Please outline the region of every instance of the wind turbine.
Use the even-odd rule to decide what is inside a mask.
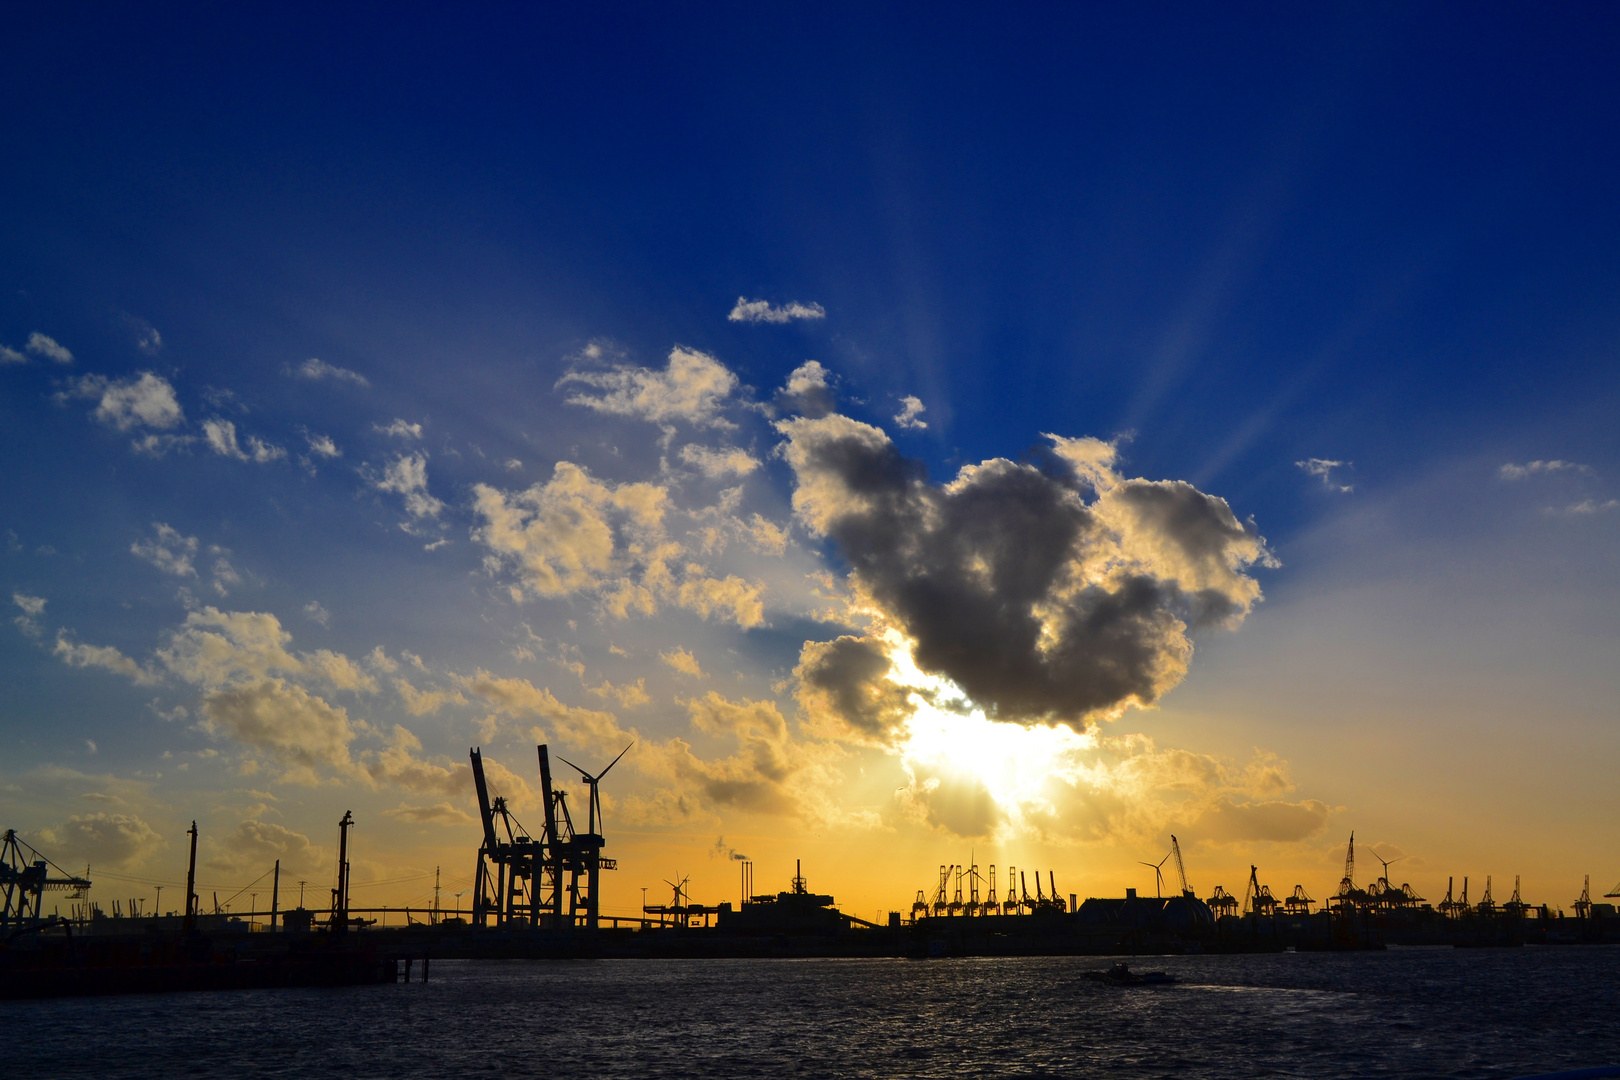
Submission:
[[[588,812],[588,835],[598,835],[598,824],[601,818],[598,784],[634,744],[634,740],[598,774],[593,776],[579,766],[559,756],[559,760],[578,771],[589,789]]]
[[[1156,897],[1162,898],[1163,875],[1162,868],[1165,862],[1168,861],[1171,856],[1168,852],[1167,855],[1157,863],[1153,863],[1144,861],[1139,861],[1141,865],[1147,866],[1155,870],[1156,878]]]

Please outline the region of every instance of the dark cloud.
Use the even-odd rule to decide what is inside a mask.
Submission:
[[[1253,527],[1239,522],[1225,502],[1182,482],[1121,481],[1112,474],[1111,446],[1059,439],[1058,453],[1075,461],[1074,475],[1062,477],[1000,458],[964,468],[950,484],[935,485],[876,428],[837,415],[778,424],[788,439],[784,452],[796,475],[795,509],[808,528],[833,539],[860,589],[914,642],[914,661],[922,671],[948,677],[993,718],[1026,722],[1057,720],[1083,727],[1086,717],[1116,713],[1129,703],[1148,705],[1183,678],[1191,651],[1187,629],[1212,624],[1234,624],[1260,595],[1245,568],[1270,557]]]
[[[886,678],[892,664],[879,639],[843,636],[828,642],[805,642],[794,674],[798,682],[797,698],[804,718],[814,726],[827,726],[877,743],[892,743],[910,712],[908,701],[910,691]]]

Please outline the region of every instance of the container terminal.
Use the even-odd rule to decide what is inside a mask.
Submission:
[[[618,867],[605,855],[599,786],[618,759],[594,775],[570,763],[586,788],[585,807],[570,807],[567,792],[553,785],[548,747],[537,747],[542,809],[538,830],[525,829],[502,798],[490,794],[479,749],[469,751],[482,832],[468,906],[370,910],[351,904],[349,812],[338,821],[338,862],[327,904],[283,906],[280,864],[268,869],[270,906],[233,914],[217,900],[207,911],[196,889],[197,823],[192,823],[184,910],[149,914],[142,901],[92,901],[90,876],[70,874],[11,830],[0,843],[0,998],[303,985],[348,985],[429,979],[433,958],[888,957],[1098,955],[1382,949],[1392,946],[1502,947],[1620,942],[1620,917],[1613,903],[1592,900],[1588,876],[1571,914],[1523,901],[1517,877],[1509,900],[1497,902],[1488,876],[1477,900],[1470,900],[1470,879],[1450,880],[1445,897],[1434,903],[1390,879],[1388,861],[1370,884],[1358,886],[1353,833],[1338,888],[1319,903],[1300,884],[1280,899],[1253,865],[1241,897],[1219,885],[1204,899],[1190,886],[1178,839],[1154,868],[1155,894],[1085,899],[1061,891],[1055,870],[968,864],[940,865],[938,879],[917,892],[910,909],[874,923],[839,910],[833,896],[811,891],[801,865],[781,892],[754,893],[752,862],[741,862],[742,903],[694,904],[683,881],[672,882],[669,902],[645,903],[638,918],[600,912],[601,875]],[[1173,859],[1176,891],[1167,891],[1163,867]],[[1603,900],[1620,897],[1619,884]]]

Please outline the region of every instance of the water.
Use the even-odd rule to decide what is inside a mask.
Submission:
[[[291,990],[0,1003],[5,1076],[42,1078],[255,1077],[952,1077],[1425,1077],[1498,1078],[1620,1062],[1616,1009],[1620,946],[1499,950],[1409,949],[1376,953],[1142,958],[1136,970],[1167,969],[1183,981],[1173,987],[1119,989],[1082,980],[1081,971],[1107,965],[1101,958],[931,960],[435,962],[430,983],[333,990]]]

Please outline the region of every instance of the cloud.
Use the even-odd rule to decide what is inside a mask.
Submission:
[[[341,456],[342,452],[330,436],[311,433],[306,431],[305,436],[310,452],[320,457],[334,459]]]
[[[543,596],[553,597],[616,586],[618,591],[637,589],[628,577],[637,561],[632,552],[658,552],[664,539],[663,521],[670,504],[667,490],[656,485],[638,482],[614,486],[597,481],[582,468],[570,462],[558,462],[551,480],[511,494],[483,484],[474,485],[474,506],[486,524],[474,530],[473,538],[489,547],[498,560],[515,563],[526,586]]]
[[[95,646],[72,643],[64,630],[58,634],[53,652],[58,658],[71,666],[84,668],[91,667],[103,669],[129,678],[137,685],[153,685],[160,681],[158,674],[144,668],[112,646]]]
[[[1199,819],[1194,827],[1199,835],[1217,842],[1250,841],[1296,842],[1320,835],[1326,827],[1329,809],[1325,803],[1312,799],[1296,802],[1273,800],[1257,802],[1238,802],[1223,794]]]
[[[670,352],[668,366],[662,371],[622,364],[602,372],[569,372],[555,385],[578,384],[600,393],[577,393],[567,397],[566,402],[607,414],[630,417],[667,427],[681,421],[695,427],[734,428],[734,424],[718,415],[727,398],[739,387],[738,378],[715,358],[699,351],[677,346]]]
[[[415,806],[402,802],[397,808],[383,811],[383,815],[414,824],[463,825],[472,824],[474,820],[472,816],[448,802],[442,802],[427,806]]]
[[[87,815],[71,815],[61,824],[41,830],[40,838],[52,851],[58,861],[123,868],[138,864],[162,846],[162,837],[146,822],[134,814],[111,813],[96,813]]]
[[[35,330],[30,336],[25,346],[26,351],[40,357],[47,358],[59,364],[71,364],[74,359],[73,354],[66,348],[50,337]]]
[[[180,577],[196,576],[193,561],[199,546],[197,538],[185,536],[165,523],[155,523],[153,527],[155,534],[151,539],[133,542],[130,552],[165,573]]]
[[[399,678],[394,680],[394,685],[407,711],[415,716],[429,715],[438,712],[448,704],[466,704],[466,699],[460,692],[439,690],[420,691],[405,679]]]
[[[479,668],[470,676],[455,676],[454,680],[462,689],[485,700],[500,713],[513,718],[541,719],[550,724],[555,735],[568,744],[600,751],[621,749],[628,736],[613,713],[571,706],[561,701],[547,688],[537,687],[526,679],[498,677]]]
[[[909,701],[912,690],[889,678],[893,666],[882,641],[874,638],[843,636],[829,642],[804,642],[799,663],[792,673],[798,685],[796,696],[805,726],[815,731],[882,745],[892,745],[903,735],[905,723],[913,711]]]
[[[250,684],[217,690],[205,695],[202,701],[203,728],[212,734],[229,736],[237,742],[263,751],[286,764],[308,770],[323,764],[346,772],[351,764],[349,747],[355,735],[346,710],[279,678],[266,678]],[[294,773],[289,778],[304,779],[307,774]]]
[[[437,518],[445,504],[427,491],[426,453],[411,453],[397,458],[386,466],[382,477],[372,482],[377,490],[397,493],[405,497],[406,510],[415,518]]]
[[[296,368],[289,368],[287,372],[297,377],[317,381],[328,379],[350,382],[361,387],[369,387],[370,383],[365,377],[354,371],[338,366],[329,364],[317,358],[309,358]]]
[[[752,472],[761,465],[760,461],[746,451],[733,447],[711,448],[695,444],[688,444],[679,451],[679,458],[709,478],[719,478],[731,475],[743,476]]]
[[[696,656],[682,647],[678,646],[667,652],[659,652],[659,658],[664,664],[681,673],[696,677],[705,677]]]
[[[1178,481],[1119,480],[1094,468],[1090,479],[1106,484],[1088,504],[1082,469],[1069,479],[1000,458],[964,467],[948,485],[930,484],[920,463],[903,458],[881,430],[836,414],[822,418],[781,421],[784,454],[795,475],[794,512],[813,533],[830,538],[851,566],[851,581],[881,617],[905,636],[915,666],[927,675],[947,678],[991,718],[1029,723],[1056,720],[1083,728],[1090,718],[1115,717],[1128,706],[1149,706],[1183,678],[1192,652],[1189,629],[1237,626],[1261,595],[1248,567],[1275,563],[1254,527],[1240,522],[1225,501]]]
[[[303,613],[307,619],[325,628],[329,628],[330,613],[317,601],[312,600],[304,606]]]
[[[638,678],[634,684],[615,684],[606,680],[596,686],[586,686],[587,690],[594,695],[606,699],[616,701],[622,708],[632,708],[650,703],[651,697],[645,692],[645,678]]]
[[[695,815],[698,807],[797,817],[824,823],[849,821],[826,795],[837,779],[829,761],[841,753],[832,744],[796,741],[774,702],[743,699],[735,702],[713,691],[685,702],[693,728],[709,737],[735,741],[737,751],[716,761],[699,758],[684,739],[639,743],[634,766],[646,775],[670,785],[649,799],[625,799],[626,816],[643,823],[671,822]]]
[[[177,401],[173,387],[163,378],[150,372],[122,380],[110,380],[100,375],[86,375],[73,382],[66,396],[99,400],[91,415],[99,421],[121,432],[140,426],[163,430],[174,428],[184,421],[183,413]]]
[[[926,408],[916,396],[906,396],[901,398],[902,410],[893,417],[894,423],[899,427],[906,430],[925,430],[928,426],[927,422],[919,418]]]
[[[373,430],[389,436],[401,438],[420,439],[423,433],[423,426],[419,423],[411,423],[401,419],[397,418],[387,425],[373,424]]]
[[[795,320],[819,320],[825,317],[825,309],[818,303],[806,304],[794,301],[775,308],[766,300],[749,301],[744,297],[739,297],[734,307],[728,315],[728,320],[734,322],[783,324]]]
[[[14,622],[22,632],[32,637],[37,637],[41,631],[36,620],[43,615],[47,602],[45,598],[32,596],[15,591],[12,598],[15,605],[21,610],[22,614],[14,618]]]
[[[1332,475],[1333,469],[1353,467],[1352,463],[1341,461],[1316,458],[1311,458],[1295,462],[1297,467],[1305,471],[1308,475],[1320,478],[1327,489],[1343,493],[1348,493],[1354,490],[1353,485],[1342,485],[1334,482]]]
[[[777,394],[776,405],[782,412],[818,418],[832,412],[836,404],[832,386],[833,376],[821,363],[809,359],[791,372],[784,386]]]
[[[0,366],[11,364],[21,364],[27,362],[27,358],[20,352],[4,345],[0,345]]]
[[[287,456],[284,448],[268,444],[254,436],[246,436],[247,447],[245,451],[238,445],[235,424],[230,421],[216,418],[205,421],[203,425],[205,438],[209,446],[216,454],[238,460],[265,463],[282,459]]]
[[[1557,508],[1547,507],[1547,512],[1554,515],[1579,517],[1592,515],[1606,512],[1620,508],[1620,500],[1611,499],[1603,501],[1589,498]]]
[[[209,853],[203,862],[209,869],[225,872],[236,872],[262,869],[280,861],[285,882],[293,876],[317,870],[325,864],[325,853],[304,834],[276,823],[269,823],[250,818],[238,823],[237,827],[222,838],[204,835]]]
[[[1558,460],[1533,460],[1522,465],[1511,463],[1502,465],[1499,470],[1499,478],[1508,481],[1522,480],[1534,475],[1564,472],[1572,472],[1589,475],[1594,471],[1587,465]]]
[[[159,331],[147,321],[131,315],[124,315],[125,326],[135,335],[135,346],[144,356],[155,357],[162,351],[163,340]]]
[[[304,663],[285,649],[292,639],[273,614],[258,612],[223,612],[210,606],[189,613],[182,627],[172,633],[166,647],[157,652],[158,659],[167,669],[188,682],[207,687],[221,686],[235,682],[261,679],[273,672],[304,673]]]

